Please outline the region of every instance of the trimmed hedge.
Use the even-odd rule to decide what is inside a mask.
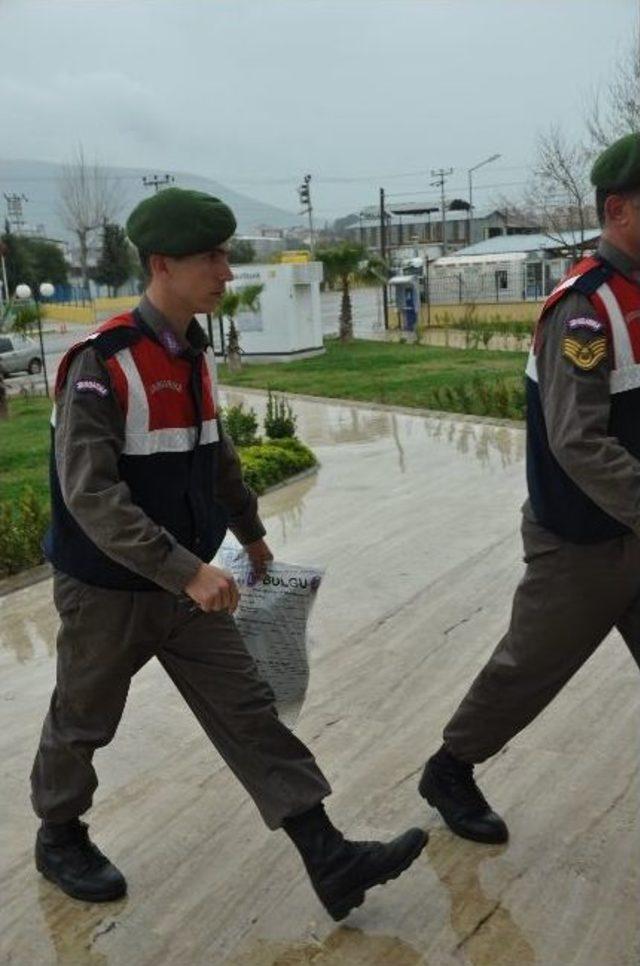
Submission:
[[[26,487],[17,502],[0,502],[0,576],[10,575],[42,563],[43,559],[41,544],[43,536],[48,524],[49,515],[48,506],[38,499],[31,487]]]
[[[239,453],[246,482],[259,494],[263,493],[266,489],[316,465],[316,459],[312,451],[295,438],[283,438],[248,447],[240,448]]]

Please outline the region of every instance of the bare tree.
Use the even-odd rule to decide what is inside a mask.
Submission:
[[[113,222],[121,206],[121,200],[119,184],[108,176],[104,168],[96,162],[89,164],[85,158],[83,147],[80,145],[71,161],[64,165],[59,183],[59,213],[67,229],[74,234],[78,241],[80,265],[83,285],[86,289],[88,285],[88,253],[89,241],[92,233],[101,228],[105,222]]]
[[[501,193],[492,197],[490,201],[490,207],[501,214],[507,226],[518,226],[528,232],[539,232],[542,227],[542,217],[539,211],[532,207],[528,198],[520,198],[516,199],[505,194]]]
[[[633,41],[622,58],[613,64],[613,72],[604,92],[594,91],[586,115],[586,122],[594,153],[601,150],[613,141],[627,133],[640,131],[640,16],[636,22]]]
[[[537,149],[532,181],[526,196],[526,206],[538,212],[545,234],[571,253],[574,260],[579,257],[584,245],[587,229],[594,224],[593,190],[589,182],[589,151],[581,144],[572,144],[566,139],[559,126],[553,126],[538,136]]]

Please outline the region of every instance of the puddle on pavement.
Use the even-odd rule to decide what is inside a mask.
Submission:
[[[51,582],[47,580],[30,587],[19,590],[0,598],[0,650],[11,651],[19,663],[27,663],[38,657],[52,657],[55,653],[55,637],[58,624],[57,617],[51,606]]]
[[[367,934],[358,929],[339,927],[324,940],[290,944],[259,940],[243,949],[237,956],[225,960],[225,966],[308,966],[381,966],[428,966],[427,962],[413,946],[396,937]]]
[[[52,947],[55,953],[55,966],[107,966],[108,956],[94,946],[118,928],[118,917],[128,904],[126,898],[115,903],[110,903],[108,908],[97,904],[88,904],[75,901],[64,896],[53,886],[43,880],[39,880],[37,898]]]
[[[489,896],[483,891],[480,875],[482,865],[503,854],[506,848],[482,846],[463,842],[444,830],[434,830],[431,835],[427,849],[430,864],[448,895],[450,903],[450,922],[457,939],[455,951],[465,955],[470,966],[528,966],[537,963],[534,950],[499,898]]]

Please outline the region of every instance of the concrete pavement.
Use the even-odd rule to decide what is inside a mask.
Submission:
[[[303,964],[381,966],[638,966],[638,678],[627,650],[615,633],[539,720],[479,772],[483,789],[510,824],[512,839],[506,848],[480,846],[455,838],[416,793],[423,758],[438,745],[442,726],[506,626],[513,589],[522,571],[518,510],[524,494],[524,435],[518,428],[337,405],[296,401],[301,436],[313,446],[323,464],[318,475],[271,494],[261,502],[270,542],[280,559],[324,564],[328,570],[314,614],[311,689],[296,730],[314,751],[336,790],[328,805],[331,815],[352,836],[390,835],[415,822],[431,829],[431,841],[421,859],[401,879],[372,893],[339,929],[322,911],[284,834],[265,830],[252,804],[211,747],[157,663],[149,664],[135,679],[119,735],[96,759],[101,780],[90,822],[97,842],[122,867],[131,884],[129,898],[111,906],[86,906],[64,897],[34,872],[31,854],[36,823],[28,804],[28,773],[53,680],[56,619],[48,581],[0,599],[1,745],[5,772],[0,794],[4,826],[0,960],[16,966],[88,964],[92,966],[258,966]],[[243,397],[255,407],[263,401],[255,394]]]

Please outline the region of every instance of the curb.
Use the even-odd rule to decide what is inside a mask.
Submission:
[[[524,430],[525,426],[524,420],[515,420],[511,419],[428,409],[379,403],[373,401],[346,399],[340,397],[318,396],[292,393],[285,391],[271,390],[273,394],[285,396],[289,399],[328,405],[339,405],[351,408],[364,409],[447,420],[458,422],[472,422],[488,425],[501,426]],[[224,383],[218,383],[219,388],[224,391],[245,393],[267,398],[269,390]]]
[[[53,574],[53,569],[49,563],[45,563],[33,568],[29,569],[8,577],[0,579],[0,598],[47,580]]]

